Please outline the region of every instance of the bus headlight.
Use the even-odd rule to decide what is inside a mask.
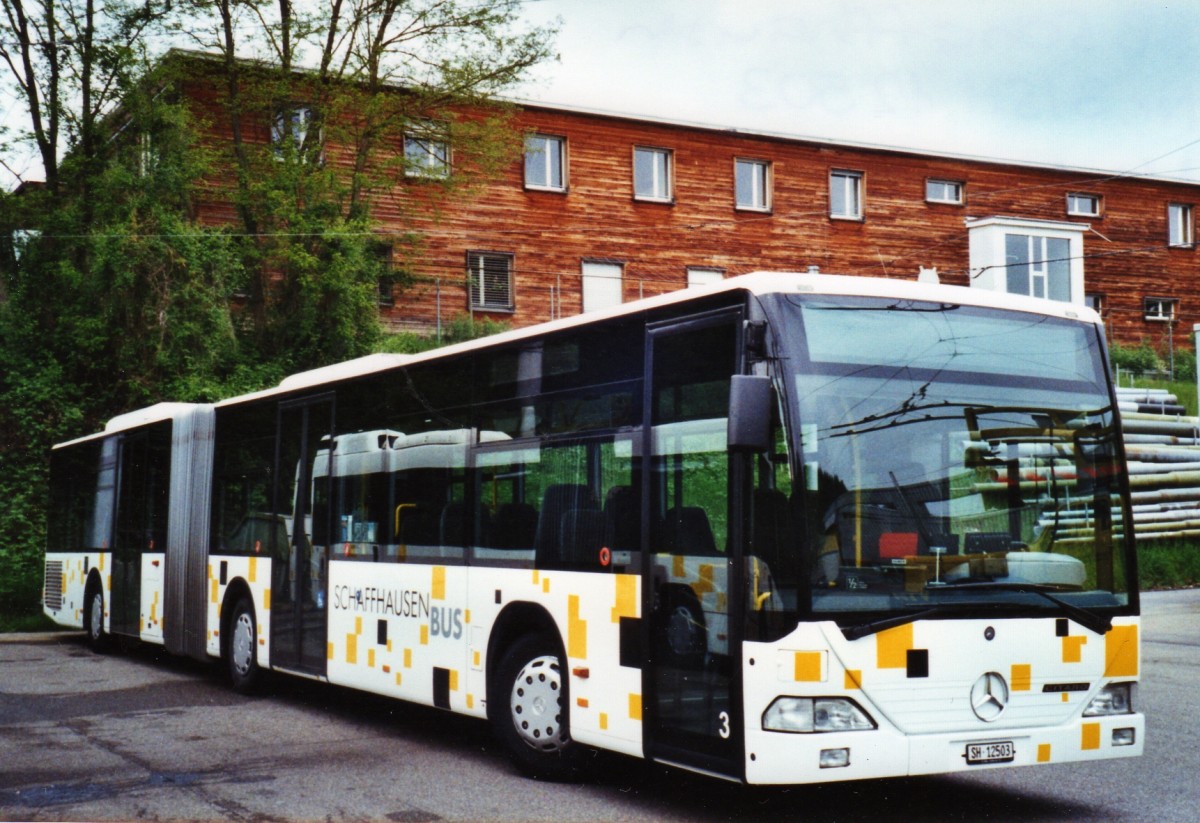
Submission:
[[[762,729],[769,731],[796,733],[816,733],[876,729],[876,725],[869,715],[851,699],[842,697],[821,697],[813,698],[781,696],[776,698],[763,714]]]
[[[1083,715],[1088,717],[1114,715],[1129,714],[1133,712],[1133,684],[1126,682],[1110,684],[1101,689],[1084,710]]]

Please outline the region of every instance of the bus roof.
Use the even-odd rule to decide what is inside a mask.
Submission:
[[[318,386],[333,381],[353,378],[432,359],[535,337],[551,332],[585,326],[602,319],[621,316],[693,300],[699,297],[739,290],[758,295],[782,293],[841,296],[874,296],[968,305],[1031,313],[1099,324],[1100,318],[1093,310],[1079,305],[975,288],[870,277],[801,272],[757,271],[705,286],[680,290],[623,304],[606,309],[552,321],[435,349],[415,355],[375,354],[287,376],[277,387],[220,401],[218,407]]]
[[[103,431],[55,445],[54,449],[73,445],[153,423],[169,420],[174,420],[198,408],[203,404],[163,402],[115,416],[108,420]]]
[[[756,295],[788,294],[883,297],[967,305],[1030,313],[1096,324],[1101,320],[1093,310],[1079,305],[967,287],[913,282],[885,278],[814,273],[758,271],[700,287],[680,290],[600,310],[443,347],[414,355],[379,353],[287,376],[275,387],[218,401],[216,406],[221,407],[317,387],[326,383],[364,376],[412,364],[536,337],[555,331],[581,327],[606,318],[617,317],[686,302],[724,292],[741,291]],[[155,422],[175,418],[196,406],[190,403],[161,403],[112,418],[103,431],[58,445],[65,446]]]

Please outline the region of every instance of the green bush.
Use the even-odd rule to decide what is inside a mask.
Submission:
[[[423,335],[412,332],[404,332],[385,335],[376,349],[381,352],[407,354],[415,354],[443,346],[500,333],[509,330],[509,324],[487,318],[476,319],[469,315],[459,314],[444,325],[440,342],[435,335]]]
[[[1194,352],[1186,351],[1176,351],[1174,358],[1174,379],[1177,381],[1189,381],[1194,383],[1196,379],[1196,356]]]
[[[1137,347],[1130,347],[1115,343],[1109,348],[1110,359],[1113,365],[1125,371],[1140,372],[1154,372],[1163,370],[1163,366],[1156,351],[1150,345],[1148,341],[1143,340]]]

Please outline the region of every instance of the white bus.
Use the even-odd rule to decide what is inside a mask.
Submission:
[[[1141,661],[1135,557],[1119,423],[1098,317],[1082,307],[961,288],[825,275],[759,273],[414,356],[378,355],[289,377],[274,389],[209,405],[161,405],[114,419],[104,431],[54,449],[45,613],[102,646],[113,635],[162,644],[171,652],[223,662],[236,689],[251,689],[266,671],[299,675],[487,719],[524,774],[564,779],[580,771],[588,747],[612,750],[751,784],[786,784],[1126,757],[1142,753],[1145,719],[1133,706]]]

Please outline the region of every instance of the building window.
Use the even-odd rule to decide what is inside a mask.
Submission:
[[[405,175],[411,177],[438,178],[447,178],[450,170],[450,149],[448,141],[442,136],[435,133],[436,127],[431,126],[427,129],[404,135]]]
[[[309,141],[310,133],[314,120],[312,107],[298,105],[283,107],[277,110],[272,123],[271,140],[275,158],[280,161],[290,156],[298,159],[305,163],[313,146]],[[314,136],[320,146],[320,134]]]
[[[1101,208],[1102,200],[1101,196],[1097,195],[1081,193],[1068,193],[1067,198],[1067,213],[1071,216],[1099,217]]]
[[[1051,221],[999,216],[966,221],[969,243],[970,286],[977,288],[1082,304],[1086,294],[1084,263],[1084,237],[1089,224],[1072,221]]]
[[[688,288],[694,288],[721,282],[725,276],[724,270],[719,268],[687,267],[687,284]]]
[[[525,143],[525,184],[526,188],[556,191],[566,191],[565,158],[565,138],[536,134],[527,137]]]
[[[863,215],[862,202],[862,192],[863,174],[857,171],[835,170],[830,173],[830,211],[831,217],[843,219],[862,219]]]
[[[1169,203],[1168,208],[1169,234],[1169,245],[1179,247],[1191,247],[1194,241],[1193,212],[1192,205],[1173,203]]]
[[[1067,302],[1071,302],[1069,241],[1063,238],[1018,234],[1007,234],[1005,238],[1006,248],[1007,292]]]
[[[27,250],[37,244],[42,235],[42,231],[35,229],[14,229],[11,234],[12,245],[14,258],[19,263]]]
[[[768,212],[771,208],[771,165],[768,161],[737,159],[735,163],[735,202],[738,209]]]
[[[582,309],[584,313],[619,305],[623,302],[623,266],[618,263],[584,261],[582,265]]]
[[[964,183],[957,181],[934,179],[927,179],[926,184],[926,193],[925,198],[927,202],[961,205],[964,201]]]
[[[392,261],[393,247],[389,244],[380,242],[371,245],[369,252],[376,265],[378,294],[378,303],[382,306],[390,307],[395,305],[394,287],[396,279]]]
[[[506,253],[482,252],[468,252],[467,261],[470,299],[472,309],[510,311],[514,308],[513,295],[513,255]]]
[[[137,171],[139,177],[145,177],[151,174],[158,165],[158,150],[151,132],[142,132],[138,135],[137,144]]]
[[[1178,300],[1173,298],[1153,297],[1146,297],[1144,301],[1144,319],[1148,321],[1161,322],[1170,322],[1176,319]]]
[[[672,154],[668,149],[634,147],[634,191],[636,199],[670,202],[672,195]]]

